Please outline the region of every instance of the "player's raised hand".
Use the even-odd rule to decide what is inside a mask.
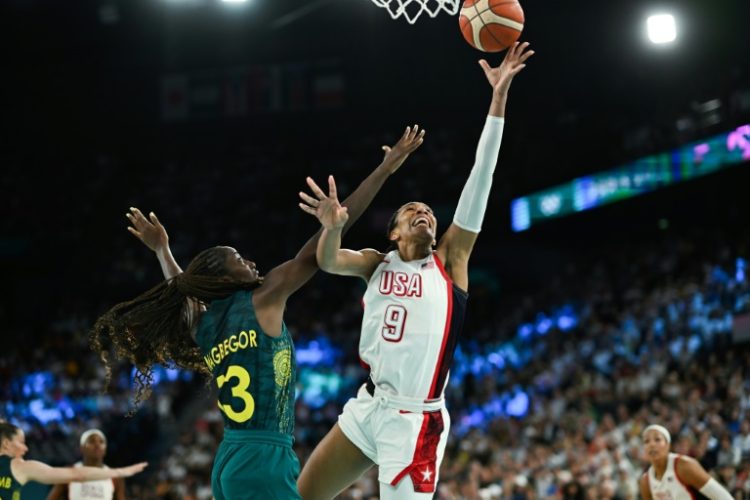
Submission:
[[[341,206],[337,197],[336,184],[333,176],[329,175],[328,180],[329,192],[327,196],[314,181],[311,177],[307,177],[307,183],[315,197],[311,196],[304,192],[299,192],[299,196],[304,201],[299,203],[300,208],[304,211],[315,216],[320,222],[324,228],[329,230],[341,228],[345,225],[349,217],[347,208]]]
[[[159,221],[154,212],[149,213],[149,219],[146,218],[138,208],[131,207],[129,212],[125,214],[131,225],[127,227],[128,231],[139,239],[150,249],[156,252],[168,246],[169,239],[166,231],[164,227]]]
[[[395,173],[413,151],[420,147],[424,140],[425,130],[419,130],[419,126],[416,124],[412,127],[407,127],[404,133],[397,143],[392,147],[385,145],[381,147],[385,153],[383,163],[388,169],[389,173]]]
[[[535,52],[532,50],[528,50],[529,42],[520,43],[516,41],[508,50],[502,63],[497,67],[492,67],[486,60],[482,59],[478,62],[483,69],[488,81],[493,88],[493,96],[498,97],[506,96],[513,78],[526,67],[526,62]]]
[[[134,464],[129,466],[116,469],[118,473],[118,477],[124,478],[129,477],[141,472],[145,469],[149,462],[140,462],[142,463]]]

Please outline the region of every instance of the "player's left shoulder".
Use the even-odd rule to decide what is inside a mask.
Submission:
[[[675,454],[675,462],[676,466],[681,467],[687,467],[700,466],[699,462],[694,458],[690,456],[681,454]]]
[[[691,486],[696,487],[703,484],[708,475],[703,467],[695,458],[685,455],[677,455],[675,458],[675,462],[674,466],[676,474],[681,481]]]

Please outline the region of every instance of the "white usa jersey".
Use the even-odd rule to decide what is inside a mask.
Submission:
[[[388,252],[371,277],[363,299],[364,311],[359,350],[361,361],[370,369],[370,376],[375,385],[398,396],[424,400],[433,400],[442,397],[465,312],[467,294],[454,285],[435,252],[425,258],[407,262],[401,260],[398,250]]]
[[[73,482],[68,485],[68,496],[69,500],[92,500],[97,499],[112,500],[114,497],[114,483],[112,479],[99,480],[84,482]],[[79,467],[83,464],[79,462],[73,466]],[[106,465],[104,468],[108,468]]]
[[[676,471],[676,464],[681,459],[680,455],[673,453],[669,453],[666,470],[660,480],[656,479],[653,466],[649,467],[648,472],[648,481],[652,499],[657,500],[691,500],[695,498],[691,490],[679,477]]]

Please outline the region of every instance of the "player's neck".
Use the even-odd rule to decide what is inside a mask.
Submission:
[[[421,244],[417,243],[411,244],[403,244],[398,247],[400,259],[406,262],[423,259],[431,254],[432,250],[431,245]]]
[[[99,468],[103,467],[103,460],[99,460],[94,458],[84,458],[82,462],[84,466],[95,467],[99,467]]]
[[[653,462],[652,465],[654,469],[654,474],[657,479],[661,479],[666,471],[667,465],[667,458],[665,457],[664,459]]]

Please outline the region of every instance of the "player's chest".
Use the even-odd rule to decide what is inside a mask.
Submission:
[[[683,497],[681,494],[683,489],[674,474],[665,474],[660,481],[653,481],[652,488],[652,496],[654,500],[678,500]]]

